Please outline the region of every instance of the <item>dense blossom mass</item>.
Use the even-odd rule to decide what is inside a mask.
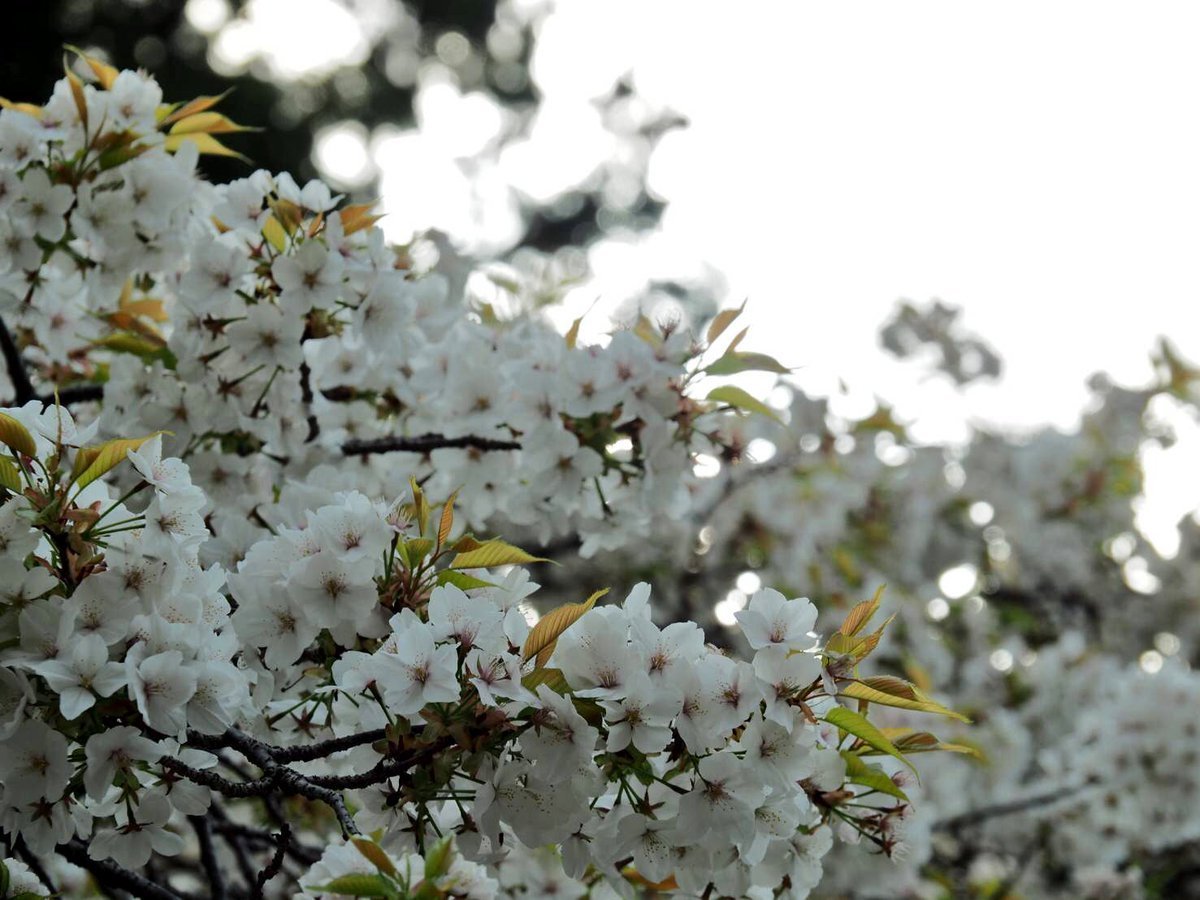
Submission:
[[[696,623],[656,624],[648,583],[614,603],[577,578],[564,587],[583,602],[543,604],[532,574],[543,558],[485,533],[505,532],[548,552],[601,560],[652,540],[665,521],[686,519],[703,490],[694,468],[698,454],[737,458],[739,413],[774,413],[737,386],[699,389],[706,376],[781,366],[720,342],[735,316],[725,313],[698,338],[680,324],[638,321],[602,346],[586,346],[530,315],[507,316],[463,300],[464,274],[425,260],[422,247],[387,247],[368,207],[343,204],[325,185],[262,172],[219,186],[199,177],[198,155],[229,152],[216,136],[238,131],[209,98],[165,105],[153,79],[82,57],[43,107],[5,101],[0,123],[0,339],[15,401],[0,412],[0,544],[5,575],[0,603],[0,824],[7,853],[0,875],[4,897],[83,891],[85,881],[138,896],[465,897],[679,893],[712,897],[807,896],[838,833],[892,854],[912,809],[903,788],[910,776],[883,770],[874,756],[902,763],[905,732],[882,732],[866,717],[868,701],[954,716],[907,681],[858,673],[883,632],[866,630],[881,598],[860,603],[823,643],[811,601],[763,587],[738,615],[752,652],[745,660],[716,649]]]
[[[512,302],[489,306],[472,287],[478,275],[428,242],[388,247],[369,206],[348,204],[324,185],[260,171],[221,186],[200,177],[201,154],[226,154],[240,127],[216,111],[217,97],[166,104],[152,78],[80,58],[43,106],[4,101],[0,116],[0,342],[11,401],[0,413],[0,898],[120,890],[137,897],[754,897],[1174,897],[1200,892],[1196,774],[1197,526],[1185,520],[1177,560],[1163,559],[1136,526],[1143,448],[1170,444],[1169,413],[1194,407],[1197,373],[1163,344],[1156,385],[1131,391],[1097,378],[1080,430],[1013,438],[980,430],[964,446],[920,446],[885,407],[857,420],[783,382],[767,405],[736,384],[744,372],[788,373],[775,359],[743,349],[737,309],[705,322],[635,320],[595,347],[546,323],[544,273],[487,269]],[[882,334],[891,352],[926,356],[959,385],[997,373],[999,359],[940,306],[902,309]]]

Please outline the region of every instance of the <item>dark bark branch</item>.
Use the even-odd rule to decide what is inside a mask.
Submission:
[[[173,757],[164,757],[161,761],[163,767],[179,774],[194,782],[205,786],[227,796],[240,798],[261,796],[271,791],[274,787],[274,782],[266,777],[244,782],[233,782],[211,771],[196,769]]]
[[[1081,792],[1087,786],[1074,787],[967,811],[934,824],[932,829],[940,831],[953,831],[981,823],[990,819],[1009,815],[1048,805]]]
[[[37,397],[20,351],[5,322],[0,318],[0,351],[5,361],[10,379],[13,383],[15,394],[14,406],[21,406]]]
[[[519,442],[499,440],[471,435],[459,437],[448,437],[434,433],[410,437],[388,437],[366,440],[352,440],[342,445],[343,455],[356,456],[392,452],[413,452],[425,454],[437,449],[474,449],[485,451],[519,450],[522,446]]]
[[[275,748],[234,728],[230,728],[221,735],[213,736],[189,731],[188,740],[194,746],[209,749],[230,747],[241,753],[263,772],[263,780],[293,794],[323,803],[333,811],[345,836],[360,833],[348,811],[340,793],[333,789],[320,786],[304,775],[278,762],[274,756]]]
[[[277,875],[282,869],[285,855],[293,837],[290,826],[285,822],[282,826],[280,833],[276,836],[277,846],[275,853],[265,869],[259,875],[254,884],[251,894],[252,900],[263,900],[265,887],[269,881]]]
[[[77,839],[58,846],[57,852],[70,862],[88,871],[101,888],[122,890],[142,900],[185,900],[185,895],[155,883],[133,871],[126,869],[109,860],[94,860],[88,854],[86,845]]]
[[[393,760],[384,760],[368,771],[356,774],[341,776],[312,776],[309,780],[320,786],[342,790],[367,787],[408,772],[415,766],[420,764],[453,746],[454,739],[445,737],[432,745],[416,750],[404,757]]]
[[[284,763],[315,760],[328,756],[333,753],[372,743],[386,738],[386,730],[381,728],[337,738],[331,739],[314,744],[272,748],[272,754],[277,761]]]
[[[211,823],[208,817],[206,815],[189,817],[189,821],[195,831],[199,845],[200,853],[200,862],[207,876],[211,900],[226,900],[227,894],[225,881],[220,862],[217,858],[213,841]]]

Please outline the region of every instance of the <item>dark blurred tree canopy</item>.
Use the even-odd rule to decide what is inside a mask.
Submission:
[[[123,68],[141,67],[154,75],[168,98],[231,92],[221,107],[234,121],[267,129],[238,136],[236,146],[257,167],[293,173],[300,181],[319,175],[313,160],[314,135],[325,126],[348,120],[360,122],[369,131],[381,125],[412,127],[418,68],[431,58],[449,66],[462,90],[483,91],[507,109],[525,113],[527,122],[539,100],[528,71],[540,13],[523,18],[505,13],[505,3],[482,0],[336,0],[359,20],[369,15],[378,20],[367,59],[283,83],[260,58],[239,71],[213,71],[211,45],[219,28],[206,34],[189,21],[187,0],[16,0],[8,11],[10,27],[0,32],[0,94],[9,97],[47,97],[63,70],[51,62],[62,58],[64,45],[76,45]],[[654,225],[663,207],[643,190],[635,203],[616,218],[604,215],[603,182],[594,180],[552,203],[523,203],[525,233],[517,245],[552,251],[564,246],[586,244],[611,224],[637,229]],[[235,159],[205,158],[204,169],[215,182],[247,175],[247,164]],[[681,121],[668,113],[638,127],[637,139],[652,141]],[[215,4],[231,22],[248,15],[252,0],[218,0]],[[616,104],[631,92],[622,82],[603,103]],[[304,3],[296,2],[296,15],[305,16]],[[354,192],[369,198],[374,186]]]

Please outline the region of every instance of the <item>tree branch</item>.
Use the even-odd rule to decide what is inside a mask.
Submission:
[[[13,384],[15,392],[14,406],[21,406],[37,397],[20,351],[7,327],[6,323],[0,317],[0,351],[5,361],[10,379]]]
[[[226,900],[227,892],[221,865],[216,855],[212,835],[211,823],[207,815],[189,817],[189,821],[195,831],[199,845],[200,853],[200,862],[208,877],[210,896],[210,900]]]
[[[332,739],[313,744],[288,747],[272,747],[272,755],[277,761],[285,763],[316,760],[325,757],[333,753],[372,743],[386,738],[386,729],[380,728]]]
[[[88,871],[102,888],[119,889],[143,900],[186,900],[185,895],[156,884],[143,876],[124,868],[109,860],[96,860],[89,857],[86,845],[77,839],[57,847],[57,852],[70,862]]]
[[[396,452],[413,452],[425,454],[437,449],[474,449],[485,451],[519,450],[523,447],[519,442],[499,440],[471,435],[459,437],[448,437],[434,433],[410,437],[388,437],[366,440],[353,440],[341,445],[342,453],[347,456],[359,456],[379,453]]]

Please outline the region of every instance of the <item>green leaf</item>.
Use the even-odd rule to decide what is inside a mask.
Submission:
[[[880,729],[904,754],[944,751],[970,756],[981,762],[987,762],[987,755],[983,750],[970,744],[943,742],[930,733],[906,728]]]
[[[437,841],[434,845],[425,855],[425,869],[424,876],[426,881],[434,882],[448,871],[454,857],[454,852],[451,837],[444,837]]]
[[[464,591],[481,588],[496,587],[494,583],[488,582],[463,572],[446,569],[439,572],[436,577],[436,584],[440,586],[450,584]]]
[[[898,708],[941,715],[969,723],[969,718],[934,701],[909,682],[892,676],[878,676],[844,684],[839,686],[840,696]]]
[[[4,861],[0,859],[0,896],[7,896],[10,885],[10,873]]]
[[[341,894],[356,897],[395,898],[399,896],[397,889],[391,881],[381,874],[346,874],[324,885],[309,888],[309,890],[325,893]]]
[[[488,568],[505,565],[521,565],[531,563],[548,561],[543,558],[535,557],[519,548],[499,540],[491,540],[480,543],[477,548],[456,554],[450,565],[453,569]]]
[[[525,642],[522,653],[524,661],[535,657],[535,668],[543,668],[552,654],[558,637],[595,605],[597,600],[607,594],[609,588],[594,592],[585,602],[563,605],[541,617],[531,630]]]
[[[125,460],[129,451],[136,451],[144,444],[156,436],[170,433],[161,431],[140,438],[130,439],[115,439],[95,447],[80,448],[76,453],[71,482],[77,484],[80,489],[93,482]]]
[[[36,456],[36,446],[33,436],[19,420],[12,416],[4,413],[0,413],[0,441],[23,455],[31,457]]]
[[[886,773],[866,763],[856,754],[849,751],[841,751],[841,755],[846,763],[846,777],[850,782],[865,786],[908,802],[907,796]]]
[[[916,774],[916,770],[893,743],[873,724],[860,714],[844,707],[836,706],[825,713],[824,720],[861,740],[870,746],[892,756],[906,765]]]
[[[433,548],[433,541],[427,538],[417,538],[405,542],[405,552],[410,564],[409,569],[415,566],[428,555]]]
[[[13,462],[7,458],[0,456],[0,486],[14,493],[21,493],[23,485],[19,471]]]
[[[792,371],[780,363],[772,357],[765,354],[752,352],[742,353],[727,351],[721,358],[705,368],[706,373],[713,376],[727,376],[749,371],[764,371],[779,374],[787,374]]]
[[[164,343],[139,335],[126,332],[118,332],[91,342],[93,346],[105,348],[113,352],[134,355],[148,362],[162,361],[168,369],[174,369],[177,363],[176,357]]]
[[[782,424],[782,420],[776,411],[744,390],[732,385],[726,385],[714,389],[708,394],[706,399],[726,404],[736,409],[764,415]]]

